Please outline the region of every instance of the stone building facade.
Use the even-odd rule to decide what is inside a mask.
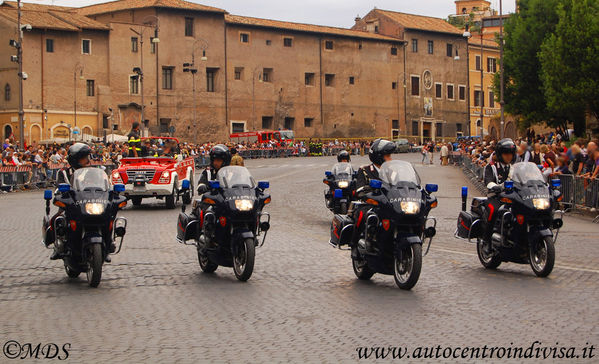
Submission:
[[[23,7],[23,23],[32,25],[33,30],[24,32],[24,70],[31,76],[24,82],[25,106],[25,139],[28,143],[61,137],[78,139],[84,134],[98,137],[115,132],[126,133],[134,121],[142,121],[141,109],[144,104],[143,120],[146,130],[153,135],[171,134],[189,141],[223,141],[232,132],[272,129],[292,129],[297,137],[374,137],[455,138],[467,117],[464,100],[460,100],[458,87],[465,84],[464,59],[446,56],[445,43],[453,42],[456,52],[463,49],[454,27],[424,30],[394,25],[393,31],[379,33],[365,29],[344,29],[230,15],[224,10],[179,0],[119,0],[80,8],[69,8],[28,4]],[[0,85],[9,85],[11,96],[0,100],[0,122],[4,134],[18,135],[17,110],[18,82],[15,65],[4,57],[0,61]],[[7,40],[16,38],[16,3],[8,1],[0,5],[0,46],[3,54],[10,54]],[[421,54],[409,54],[406,44],[421,36]],[[433,55],[426,54],[426,42],[429,38],[437,44]],[[434,98],[435,82],[443,82],[442,98]],[[439,27],[427,17],[417,17],[424,20],[421,28]],[[454,86],[454,99],[445,97],[449,83]],[[420,95],[411,93],[417,75]],[[434,85],[427,88],[424,77]]]

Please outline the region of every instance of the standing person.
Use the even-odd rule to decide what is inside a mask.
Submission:
[[[231,165],[234,166],[244,166],[244,162],[243,158],[239,155],[236,148],[231,148],[231,154],[232,156],[231,161]]]
[[[542,165],[544,161],[543,160],[541,151],[541,147],[540,143],[535,143],[534,146],[533,152],[532,152],[530,161],[536,164],[537,165]]]
[[[579,145],[577,144],[573,144],[570,150],[571,150],[572,159],[572,170],[573,174],[577,176],[581,175],[583,170],[584,164],[584,159],[582,151]]]
[[[447,144],[443,144],[441,148],[440,155],[441,153],[441,165],[444,166],[448,165],[449,147],[448,149]]]
[[[134,122],[132,125],[132,129],[128,135],[129,151],[129,157],[141,157],[141,147],[140,126],[139,122]]]
[[[426,160],[428,155],[428,145],[424,144],[422,148],[422,164],[426,164]]]
[[[432,143],[429,143],[428,151],[429,163],[431,165],[435,164],[433,162],[434,154],[435,144],[431,142]]]

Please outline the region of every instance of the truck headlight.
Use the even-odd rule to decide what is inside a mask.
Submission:
[[[349,181],[339,181],[338,183],[338,187],[341,188],[347,188],[349,185]]]
[[[420,208],[420,203],[415,202],[411,201],[405,201],[400,204],[402,211],[406,214],[416,214],[419,212]]]
[[[243,199],[241,200],[235,200],[235,206],[237,210],[242,211],[248,211],[252,210],[254,203],[252,200]]]
[[[170,175],[169,171],[164,171],[161,176],[161,178],[168,179]]]
[[[104,212],[105,208],[104,204],[100,203],[86,203],[85,206],[86,213],[90,215],[100,215]]]
[[[550,207],[550,203],[549,199],[545,198],[536,198],[538,199],[533,199],[533,205],[535,209],[540,210],[544,210],[549,208]]]

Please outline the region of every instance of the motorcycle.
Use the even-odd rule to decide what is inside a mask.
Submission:
[[[256,183],[250,173],[245,167],[235,166],[228,166],[219,170],[216,181],[209,181],[210,190],[194,201],[191,215],[186,214],[184,205],[178,218],[177,231],[177,242],[187,245],[196,245],[200,268],[207,273],[212,273],[220,266],[233,267],[236,278],[241,281],[247,281],[252,275],[255,258],[255,248],[263,246],[267,233],[270,228],[270,214],[262,211],[265,206],[271,202],[271,196],[264,191],[270,187],[268,182],[262,182]],[[188,181],[183,181],[183,189],[190,189]],[[258,241],[263,232],[262,241]]]
[[[126,232],[127,220],[121,217],[116,217],[118,211],[127,205],[127,198],[119,194],[124,191],[125,186],[121,184],[115,185],[113,191],[107,175],[102,169],[94,168],[83,168],[75,171],[73,177],[73,186],[67,183],[59,185],[54,199],[50,190],[44,191],[44,198],[46,202],[46,215],[43,221],[43,243],[47,247],[54,243],[64,252],[61,257],[64,263],[65,271],[70,278],[77,278],[81,272],[86,272],[88,284],[92,287],[97,287],[101,280],[103,264],[108,254],[118,254],[121,249],[124,236]],[[50,202],[53,198],[53,204],[64,212],[58,215],[53,220],[50,216]],[[119,240],[118,247],[113,243]]]
[[[344,163],[338,163],[334,165],[332,171],[326,171],[323,183],[328,185],[330,188],[324,191],[326,207],[336,214],[346,214],[350,203],[354,197],[355,191],[354,171],[350,163]]]
[[[487,202],[487,198],[473,198],[470,212],[466,211],[468,188],[462,187],[462,210],[459,215],[455,235],[458,238],[476,242],[478,256],[481,263],[486,269],[495,269],[503,262],[511,262],[530,265],[536,276],[547,277],[553,270],[555,259],[555,250],[554,245],[563,224],[563,211],[557,210],[557,205],[563,197],[558,189],[561,184],[559,179],[551,180],[551,187],[545,180],[538,167],[533,163],[521,163],[513,164],[509,179],[501,186],[496,187],[501,205],[496,212]],[[490,249],[485,249],[483,239],[485,227],[493,229]],[[488,226],[484,220],[488,208],[491,215],[497,214],[494,226]]]
[[[348,216],[335,215],[331,229],[331,245],[340,248],[345,245],[350,245],[354,274],[361,280],[368,280],[376,273],[393,275],[397,286],[401,289],[408,290],[414,287],[420,276],[423,255],[422,250],[423,244],[428,244],[424,256],[428,253],[432,239],[436,234],[436,218],[428,216],[432,208],[437,206],[437,198],[431,195],[439,189],[436,184],[428,184],[422,190],[420,178],[410,163],[403,161],[390,161],[382,165],[379,174],[381,180],[372,180],[369,185],[373,190],[363,198],[364,202],[354,202],[355,208],[366,204],[370,209],[365,213],[361,209],[355,221]],[[357,245],[352,244],[351,239],[354,230],[364,224]],[[367,250],[366,241],[376,248],[374,252]]]

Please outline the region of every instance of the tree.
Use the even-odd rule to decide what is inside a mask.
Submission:
[[[553,119],[554,115],[548,112],[543,86],[540,76],[541,65],[538,54],[544,41],[553,33],[558,21],[557,7],[565,0],[519,0],[519,13],[512,15],[505,23],[504,67],[505,81],[505,91],[504,95],[505,109],[510,114],[519,115],[524,122],[531,124]],[[495,94],[499,95],[500,75],[496,73],[494,82]]]
[[[576,135],[583,135],[585,131],[585,110],[597,117],[599,116],[599,0],[565,0],[558,8],[559,21],[553,34],[545,40],[541,47],[539,54],[541,65],[541,78],[548,109],[554,113],[564,115],[573,122]]]

